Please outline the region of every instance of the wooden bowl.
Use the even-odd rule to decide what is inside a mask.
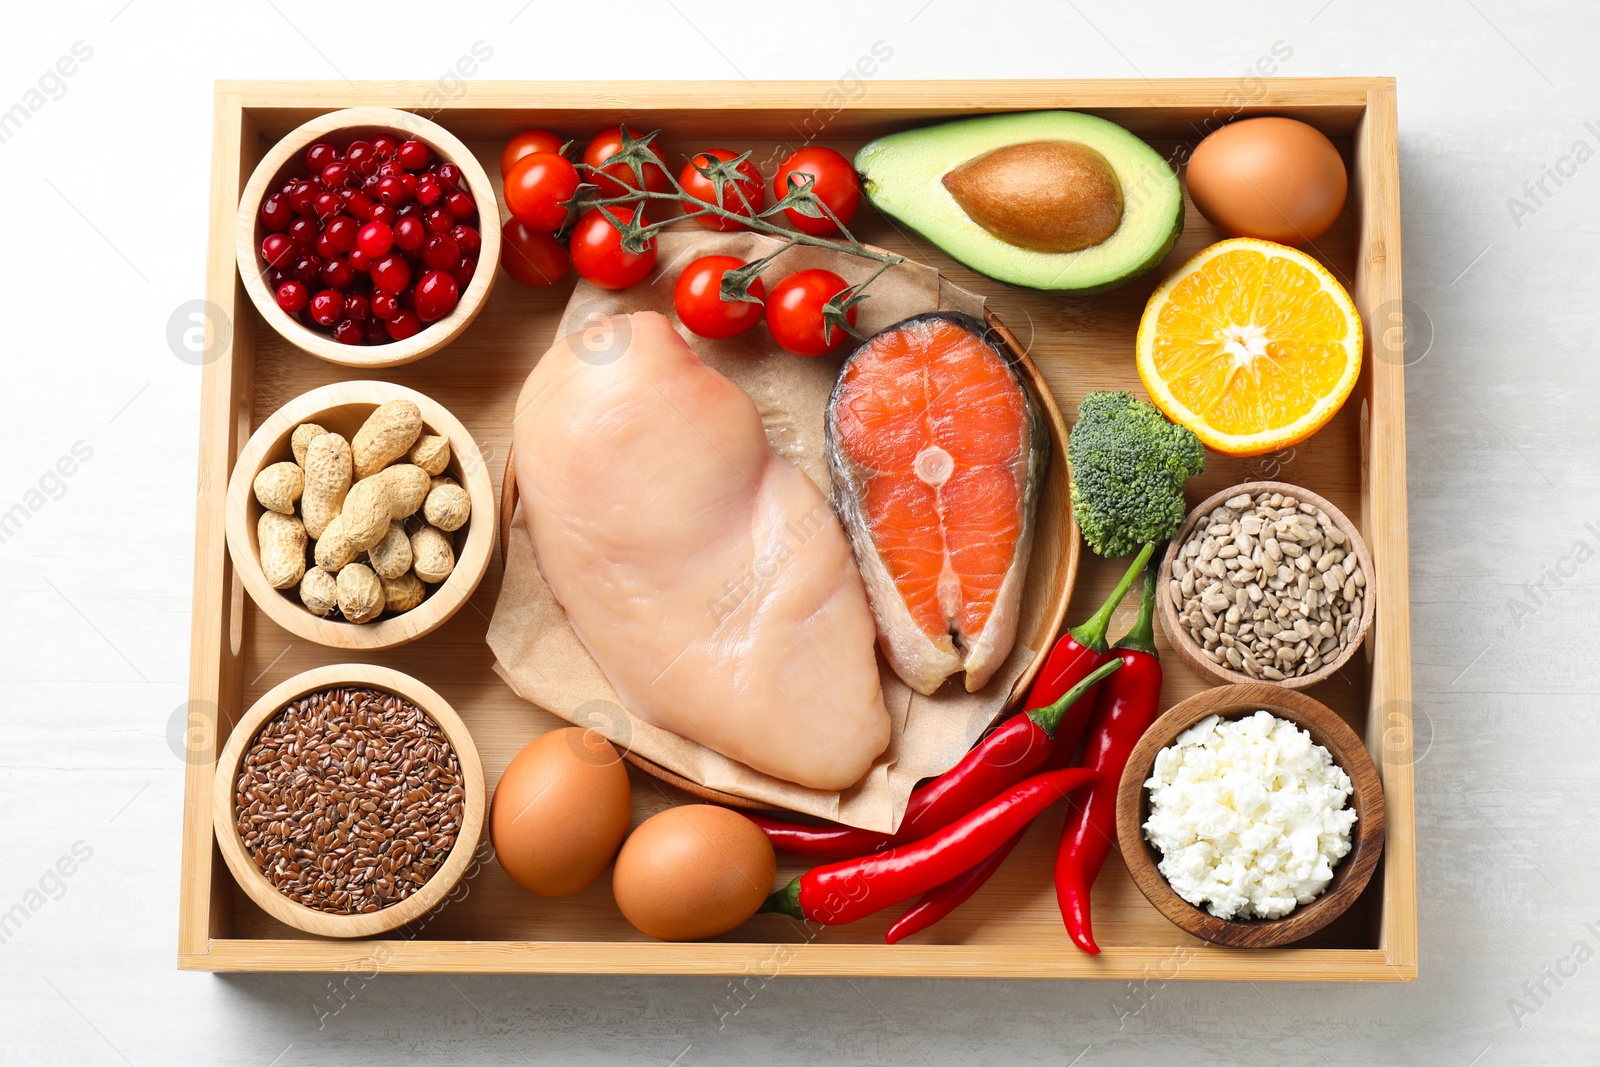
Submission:
[[[480,312],[496,279],[501,239],[496,192],[489,177],[470,150],[442,126],[409,112],[380,107],[357,107],[323,114],[294,129],[269,150],[252,173],[242,193],[236,223],[236,257],[245,289],[264,320],[292,344],[323,360],[350,367],[369,368],[396,366],[418,360],[439,350],[462,332]],[[383,130],[395,130],[426,144],[433,153],[459,167],[480,214],[472,224],[482,235],[478,266],[453,312],[409,338],[380,345],[343,345],[328,334],[310,329],[278,307],[259,250],[266,232],[258,215],[263,198],[288,178],[304,174],[303,150],[322,140],[342,149],[354,140],[367,138]]]
[[[400,672],[367,664],[337,664],[320,667],[292,677],[262,695],[233,729],[217,763],[212,796],[213,825],[218,846],[231,873],[250,898],[273,918],[311,934],[335,937],[364,937],[391,930],[416,920],[440,904],[458,882],[480,844],[486,807],[486,781],[470,732],[448,703],[435,690]],[[444,863],[427,883],[400,902],[376,912],[343,915],[315,910],[285,896],[264,876],[245,847],[236,827],[235,787],[244,753],[264,724],[288,704],[316,690],[347,686],[370,687],[401,697],[423,710],[444,733],[458,758],[465,791],[461,829]]]
[[[1333,711],[1307,695],[1263,682],[1214,688],[1197,694],[1173,707],[1154,722],[1131,753],[1118,786],[1117,819],[1119,845],[1128,870],[1139,890],[1165,917],[1186,932],[1216,944],[1249,948],[1276,947],[1300,940],[1326,926],[1349,908],[1367,886],[1383,849],[1385,830],[1385,805],[1382,783],[1368,751],[1356,733]],[[1185,730],[1211,715],[1234,720],[1261,709],[1306,729],[1315,743],[1324,747],[1353,782],[1350,802],[1357,813],[1350,852],[1338,863],[1330,883],[1321,895],[1279,919],[1222,920],[1182,899],[1156,867],[1160,857],[1142,830],[1149,813],[1149,796],[1144,784],[1150,777],[1157,754]]]
[[[252,435],[234,465],[226,499],[225,532],[233,565],[254,602],[280,626],[299,637],[328,647],[365,650],[383,649],[413,641],[442,625],[466,603],[487,571],[494,540],[494,496],[492,483],[472,436],[445,408],[423,394],[401,386],[377,381],[353,381],[320,387],[296,397],[270,416]],[[377,405],[393,399],[409,399],[421,409],[425,433],[449,437],[452,459],[445,472],[467,490],[473,514],[466,525],[452,535],[457,558],[455,570],[414,609],[363,624],[314,616],[300,601],[297,588],[275,589],[267,580],[258,561],[257,522],[263,509],[254,495],[252,483],[261,469],[275,462],[292,459],[291,437],[296,426],[313,421],[349,440]]]
[[[1035,518],[1034,561],[1040,553],[1055,549],[1050,587],[1041,610],[1023,618],[1017,639],[1036,650],[1034,658],[1013,683],[1000,710],[1005,713],[1019,705],[1035,679],[1064,624],[1076,578],[1080,555],[1080,538],[1070,502],[1070,470],[1067,465],[1068,428],[1043,374],[1010,332],[992,311],[986,311],[985,319],[1018,362],[1024,376],[1032,386],[1050,430],[1052,455]],[[696,783],[630,750],[623,757],[647,774],[705,801],[748,810],[774,810],[768,805]],[[509,541],[519,497],[513,451],[508,451],[503,479],[498,528],[502,561],[508,558]],[[1059,471],[1058,479],[1048,476]]]
[[[1336,507],[1318,494],[1288,483],[1269,481],[1254,481],[1239,484],[1212,495],[1190,511],[1181,527],[1169,543],[1160,567],[1158,602],[1162,625],[1174,649],[1187,666],[1220,685],[1261,683],[1290,689],[1306,688],[1330,677],[1345,665],[1361,646],[1373,621],[1376,584],[1372,559],[1358,528]],[[1253,496],[1263,491],[1283,493],[1320,508],[1348,539],[1347,551],[1353,551],[1366,578],[1360,619],[1355,637],[1334,659],[1324,663],[1312,673],[1278,681],[1262,678],[1215,663],[1205,656],[1201,646],[1178,620],[1178,610],[1171,598],[1169,587],[1177,554],[1195,528],[1215,508],[1234,496],[1247,493]]]

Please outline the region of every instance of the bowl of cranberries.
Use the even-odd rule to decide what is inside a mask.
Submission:
[[[255,168],[240,200],[237,255],[242,278],[256,308],[288,341],[324,360],[355,367],[393,366],[417,360],[442,348],[471,322],[485,302],[496,275],[500,237],[497,203],[489,177],[465,145],[437,124],[400,110],[367,107],[332,112],[307,122],[281,139]]]

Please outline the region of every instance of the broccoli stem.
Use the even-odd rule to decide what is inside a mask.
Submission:
[[[1109,597],[1089,619],[1068,632],[1080,645],[1102,654],[1108,650],[1106,635],[1112,616],[1131,586],[1135,578],[1150,560],[1154,549],[1154,543],[1147,543],[1142,548],[1116,586]]]

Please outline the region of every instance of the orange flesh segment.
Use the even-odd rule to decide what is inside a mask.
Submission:
[[[1243,249],[1220,254],[1177,284],[1160,312],[1151,352],[1156,370],[1173,397],[1224,435],[1246,435],[1295,423],[1334,390],[1348,369],[1348,321],[1315,273],[1286,258]]]
[[[1020,387],[993,347],[954,323],[932,319],[877,337],[846,371],[838,414],[841,449],[863,472],[863,507],[884,562],[917,625],[932,638],[950,633],[953,626],[966,636],[980,632],[988,620],[1005,577],[1014,560],[1021,529],[1029,427],[1027,407]]]

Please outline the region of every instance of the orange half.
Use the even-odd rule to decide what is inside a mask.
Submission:
[[[1359,377],[1363,342],[1360,318],[1348,293],[1322,265],[1301,250],[1257,239],[1236,238],[1208,246],[1178,269],[1153,293],[1142,316],[1137,341],[1137,370],[1154,403],[1172,420],[1191,429],[1210,449],[1233,456],[1256,456],[1300,442],[1317,432],[1343,405]]]

